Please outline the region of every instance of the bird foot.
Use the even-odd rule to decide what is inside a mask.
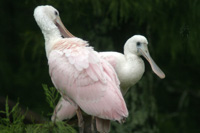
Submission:
[[[125,123],[126,119],[125,116],[121,121],[121,123]]]

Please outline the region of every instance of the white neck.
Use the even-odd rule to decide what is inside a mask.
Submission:
[[[55,44],[55,42],[62,38],[60,33],[57,27],[55,27],[55,28],[43,31],[42,30],[45,40],[45,47],[46,53],[47,59],[52,48]]]
[[[132,54],[125,54],[126,62],[123,66],[124,66],[122,71],[121,76],[119,76],[121,84],[120,86],[121,86],[122,93],[125,94],[131,86],[135,85],[141,78],[144,72],[145,68],[144,62],[143,62],[142,58],[136,55]]]

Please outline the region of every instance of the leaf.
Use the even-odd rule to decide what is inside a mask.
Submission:
[[[10,114],[16,111],[18,107],[19,103],[18,101],[16,104],[12,109],[10,113]]]
[[[7,112],[3,111],[0,111],[0,113],[6,114],[5,113]]]
[[[54,109],[58,100],[59,94],[55,88],[53,87],[47,88],[49,87],[45,84],[42,84],[43,88],[45,92],[47,104],[48,103],[52,109]]]

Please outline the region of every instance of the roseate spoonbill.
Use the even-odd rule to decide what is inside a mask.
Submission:
[[[88,43],[80,38],[72,37],[73,35],[69,33],[62,23],[59,16],[59,12],[51,6],[47,5],[45,6],[39,6],[35,8],[34,13],[34,17],[42,32],[44,36],[45,40],[45,46],[49,67],[49,71],[52,81],[54,85],[60,93],[62,97],[75,107],[79,121],[80,132],[83,132],[83,121],[80,109],[81,109],[86,113],[90,115],[94,116],[98,118],[100,122],[105,120],[106,123],[109,120],[115,120],[121,123],[128,115],[126,104],[120,91],[119,82],[116,73],[113,68],[105,59],[101,58],[99,54],[90,47]],[[73,38],[63,38],[62,36],[69,37]],[[98,126],[98,120],[97,122],[97,128]]]
[[[165,75],[162,71],[155,63],[151,57],[149,53],[147,45],[148,45],[148,41],[147,40],[144,36],[139,35],[135,35],[126,41],[126,42],[124,46],[124,54],[116,52],[101,52],[100,55],[110,63],[114,68],[117,74],[120,81],[120,87],[123,94],[124,95],[125,95],[129,88],[138,82],[141,78],[145,70],[144,62],[140,56],[144,56],[150,64],[152,69],[161,79],[166,77],[165,76]],[[56,108],[52,117],[52,120],[56,120],[55,119],[59,121],[72,118],[75,114],[75,108],[66,101],[62,100],[62,97],[56,107]],[[56,109],[60,106],[60,110]],[[55,114],[56,110],[58,112]]]

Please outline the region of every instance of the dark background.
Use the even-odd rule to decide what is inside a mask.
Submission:
[[[46,101],[42,84],[46,84],[53,87],[48,72],[48,67],[44,47],[44,39],[42,34],[34,19],[33,14],[34,8],[39,5],[44,5],[48,4],[52,5],[59,10],[61,19],[69,31],[76,36],[86,40],[98,51],[114,51],[123,52],[123,45],[127,39],[136,34],[140,34],[146,36],[149,42],[149,49],[152,57],[158,65],[166,74],[166,78],[162,80],[157,77],[152,71],[149,64],[145,60],[146,70],[141,81],[130,90],[125,98],[128,106],[130,115],[126,123],[120,126],[116,123],[113,123],[112,132],[125,132],[148,133],[160,132],[165,133],[173,132],[192,133],[200,132],[200,83],[199,79],[200,73],[200,46],[199,42],[200,32],[200,0],[194,0],[115,0],[110,1],[102,0],[61,0],[31,0],[9,0],[4,1],[0,1],[0,61],[0,98],[8,96],[10,100],[16,101],[19,97],[20,104],[39,114],[51,118],[45,114],[52,112]]]

